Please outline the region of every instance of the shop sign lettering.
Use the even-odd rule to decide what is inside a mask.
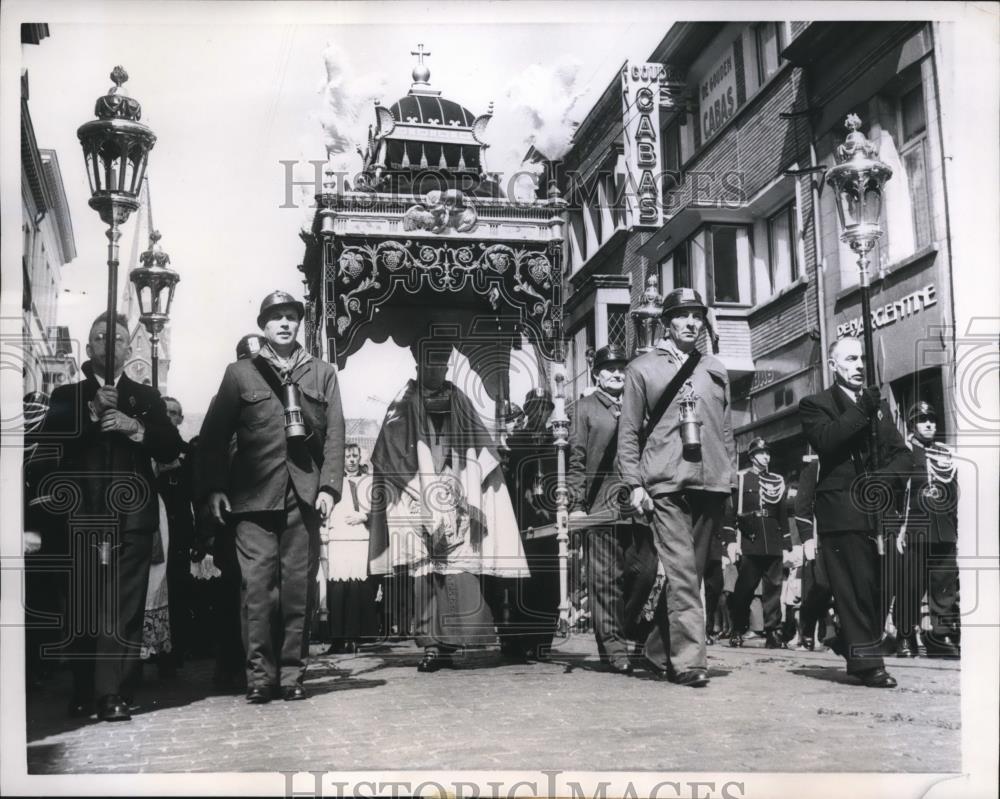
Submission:
[[[886,327],[896,322],[916,314],[927,308],[936,304],[936,289],[934,284],[930,284],[925,287],[910,294],[898,300],[872,310],[871,317],[871,322],[873,330]],[[859,314],[859,317],[837,325],[837,339],[847,336],[860,337],[863,333],[862,318]]]
[[[665,73],[663,65],[654,63],[626,64],[622,72],[622,79],[625,157],[630,187],[635,188],[627,194],[630,225],[652,226],[659,227],[662,223],[662,204],[660,200],[660,150],[658,142],[659,122],[659,82]]]

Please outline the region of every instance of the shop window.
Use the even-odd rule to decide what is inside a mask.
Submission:
[[[798,235],[795,204],[793,203],[786,206],[767,220],[768,258],[768,277],[770,284],[770,294],[773,294],[796,280],[799,274],[798,268],[797,247]]]
[[[756,41],[758,81],[762,86],[780,67],[780,53],[784,46],[784,22],[763,22],[754,26]]]
[[[705,257],[710,295],[709,302],[716,304],[744,304],[750,301],[750,275],[751,269],[748,231],[745,227],[732,225],[711,225],[706,230],[704,236]]]

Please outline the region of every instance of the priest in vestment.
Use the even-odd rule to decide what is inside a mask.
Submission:
[[[528,568],[495,443],[466,393],[445,379],[447,364],[444,358],[418,358],[417,379],[409,381],[390,406],[372,455],[373,503],[371,514],[370,569],[372,575],[387,575],[406,567],[414,581],[414,620],[417,645],[425,649],[418,670],[426,672],[452,666],[452,653],[463,647],[496,644],[494,620],[483,578],[498,577],[527,577]]]

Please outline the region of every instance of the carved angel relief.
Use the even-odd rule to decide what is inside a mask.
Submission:
[[[451,228],[458,232],[466,232],[476,228],[478,216],[473,206],[466,203],[463,192],[455,189],[444,191],[431,191],[424,196],[424,204],[414,204],[403,214],[403,226],[405,231],[420,230],[427,230],[434,233],[442,233]]]

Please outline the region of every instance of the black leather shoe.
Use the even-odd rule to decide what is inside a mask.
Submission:
[[[884,668],[875,668],[859,672],[855,675],[860,679],[862,684],[868,687],[879,688],[894,688],[898,685],[896,681]]]
[[[73,698],[68,707],[68,715],[72,718],[83,718],[88,717],[94,713],[94,704],[92,700],[88,700]]]
[[[108,695],[101,698],[98,703],[98,718],[103,721],[113,722],[116,721],[126,721],[131,720],[128,704],[119,695]]]
[[[672,681],[679,685],[696,688],[708,686],[709,680],[707,669],[701,668],[695,668],[680,673],[675,676]]]
[[[895,651],[895,656],[902,658],[912,658],[917,656],[915,641],[910,639],[910,637],[901,637],[898,642]]]
[[[785,648],[785,643],[777,630],[768,630],[765,635],[765,648],[770,649],[781,649]]]
[[[433,651],[427,651],[420,662],[417,667],[417,671],[423,673],[428,673],[435,672],[442,668],[444,657],[438,653]]]
[[[928,658],[951,659],[960,659],[960,648],[948,642],[935,644],[929,642],[926,646],[926,653]]]
[[[634,674],[634,669],[631,663],[626,659],[617,659],[609,662],[608,666],[610,671],[625,676],[630,676]]]
[[[272,697],[272,692],[270,688],[255,686],[248,689],[246,696],[247,702],[253,704],[264,704],[270,702]]]
[[[282,688],[282,699],[285,701],[298,701],[307,699],[308,695],[303,686],[299,684]]]
[[[729,646],[733,648],[739,648],[744,646],[744,639],[742,635],[737,633],[732,633],[729,640]]]

